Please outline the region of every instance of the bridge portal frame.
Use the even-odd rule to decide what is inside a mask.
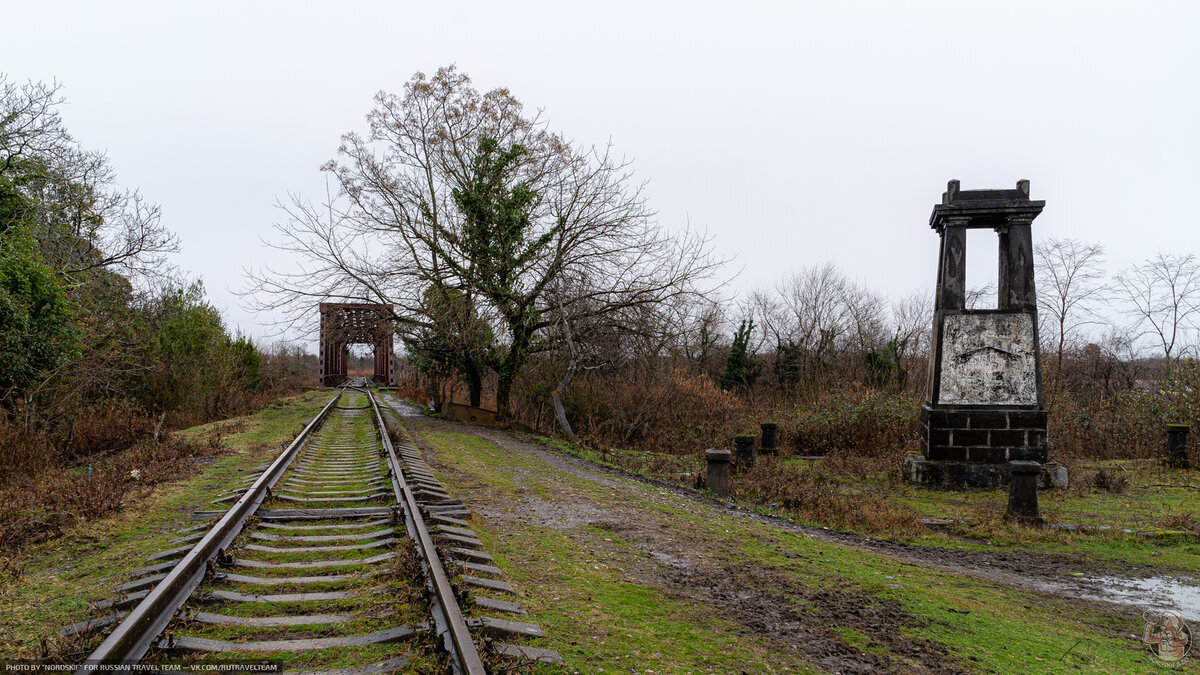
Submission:
[[[395,386],[394,341],[394,321],[392,317],[392,305],[368,303],[319,303],[320,337],[319,352],[320,366],[319,385],[329,387],[340,385],[348,379],[347,369],[349,346],[353,344],[371,344],[374,349],[374,371],[372,379],[375,383],[390,386]]]

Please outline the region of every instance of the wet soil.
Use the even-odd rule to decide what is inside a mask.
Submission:
[[[738,554],[727,543],[691,534],[618,499],[605,506],[581,497],[564,481],[560,490],[547,497],[519,487],[512,499],[499,498],[498,491],[488,491],[489,499],[472,501],[472,508],[501,529],[507,524],[529,523],[565,531],[590,526],[605,529],[636,546],[642,554],[621,559],[626,578],[655,587],[668,596],[707,608],[713,615],[736,622],[744,635],[776,643],[775,648],[800,658],[824,671],[843,673],[915,672],[932,673],[967,673],[940,644],[907,635],[903,627],[918,627],[924,621],[903,611],[897,603],[848,588],[824,589],[800,582],[793,571],[762,565],[741,565],[731,562]],[[442,464],[419,435],[426,426],[474,434],[509,452],[535,455],[552,469],[621,491],[630,484],[583,461],[556,454],[504,432],[427,419],[415,426],[418,444],[434,469],[452,474],[455,470]],[[834,630],[843,625],[870,639],[870,651],[846,643]],[[461,475],[463,488],[484,491],[487,487]],[[520,475],[514,475],[514,482],[520,485]]]
[[[616,476],[654,486],[727,514],[802,533],[813,539],[852,546],[876,554],[950,573],[973,576],[994,582],[1069,599],[1119,605],[1124,613],[1139,613],[1148,607],[1178,609],[1189,617],[1200,618],[1200,596],[1193,589],[1200,582],[1200,575],[1162,575],[1153,569],[1119,561],[1098,561],[1083,555],[1004,550],[953,549],[878,539],[857,534],[800,524],[750,511],[673,484],[602,466],[558,452],[535,441],[530,442],[507,432],[471,429],[472,433],[489,440],[536,454],[552,466],[582,478],[607,481],[607,476]]]
[[[728,515],[799,533],[814,540],[849,546],[911,566],[942,571],[1065,601],[1096,618],[1097,626],[1136,616],[1146,604],[1144,594],[1111,592],[1116,583],[1150,575],[1154,571],[1123,563],[1099,563],[1080,555],[1059,555],[1010,550],[968,550],[913,545],[798,524],[749,511],[675,485],[638,476],[566,455],[516,433],[446,421],[414,418],[420,448],[436,471],[456,471],[440,462],[418,433],[427,427],[475,435],[510,453],[540,459],[542,475],[560,472],[612,490],[616,498],[609,504],[582,497],[567,481],[556,481],[550,493],[522,489],[520,473],[513,474],[518,494],[507,497],[466,475],[462,487],[489,492],[487,504],[473,503],[480,515],[502,527],[507,523],[529,523],[565,531],[587,526],[609,529],[644,553],[636,560],[623,560],[624,568],[637,582],[652,585],[669,596],[711,609],[716,615],[736,622],[744,634],[778,642],[778,650],[794,655],[824,671],[845,673],[894,672],[958,673],[978,670],[983,664],[962,661],[935,642],[912,636],[911,630],[938,620],[908,614],[895,602],[849,588],[817,588],[797,582],[795,571],[764,565],[736,565],[737,553],[718,540],[689,535],[687,528],[673,527],[619,497],[632,492],[630,481],[660,488],[671,495],[637,490],[637,496],[704,506]],[[868,638],[868,643],[849,644],[838,634],[843,627]],[[800,555],[780,550],[785,558]]]

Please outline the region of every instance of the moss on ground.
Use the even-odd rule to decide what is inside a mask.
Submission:
[[[472,526],[517,588],[533,622],[542,625],[548,635],[536,644],[557,650],[567,659],[567,671],[592,672],[633,667],[661,672],[780,672],[809,669],[813,664],[699,601],[644,573],[646,553],[618,533],[589,522],[546,525],[538,501],[584,504],[599,513],[637,507],[646,522],[685,533],[706,543],[693,556],[716,569],[760,569],[785,590],[780,601],[812,614],[813,623],[829,626],[829,639],[840,640],[848,650],[886,656],[900,671],[917,667],[902,643],[935,645],[944,652],[944,663],[979,672],[1136,672],[1152,667],[1148,655],[1134,634],[1140,629],[1134,617],[977,578],[924,568],[848,545],[824,542],[766,523],[727,514],[667,491],[610,475],[593,481],[555,470],[531,452],[513,452],[447,425],[417,425],[418,431],[437,453],[436,472],[450,490],[484,513],[528,509],[526,514],[504,522],[474,516]],[[904,619],[875,632],[865,631],[856,616],[818,611],[831,594],[894,609]],[[1072,546],[1077,540],[1034,542],[1039,546]]]
[[[840,493],[868,495],[922,519],[954,521],[936,529],[914,530],[876,526],[864,520],[854,531],[893,540],[952,549],[995,550],[1001,548],[1072,556],[1101,565],[1135,565],[1192,576],[1200,570],[1200,483],[1193,472],[1165,467],[1155,460],[1126,460],[1079,463],[1072,467],[1072,487],[1067,490],[1044,490],[1039,494],[1042,514],[1049,523],[1079,525],[1081,529],[1033,529],[1014,525],[1003,518],[1008,496],[1005,489],[953,491],[912,486],[898,480],[900,466],[859,475],[834,475]],[[669,455],[613,449],[601,452],[558,439],[536,436],[530,438],[556,451],[647,478],[690,488],[694,477],[703,467],[700,455]],[[738,506],[806,525],[831,526],[835,523],[803,516],[765,500],[734,499]],[[819,467],[822,462],[786,457],[779,460],[799,474]],[[1105,471],[1114,483],[1125,485],[1119,493],[1096,488],[1096,474]]]

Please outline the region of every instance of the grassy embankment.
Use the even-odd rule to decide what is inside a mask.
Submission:
[[[704,578],[723,575],[748,592],[766,594],[818,628],[807,640],[841,641],[846,648],[880,656],[902,671],[929,662],[911,647],[932,644],[940,662],[983,672],[1137,672],[1151,666],[1143,645],[1129,635],[1139,630],[1135,617],[1104,613],[1094,605],[1070,603],[964,576],[930,570],[845,546],[820,542],[780,528],[725,514],[664,490],[614,476],[597,482],[552,469],[532,453],[513,452],[466,433],[418,425],[421,435],[435,448],[444,484],[489,517],[473,516],[472,525],[514,583],[533,620],[548,631],[542,645],[558,650],[579,673],[635,667],[641,672],[796,672],[818,661],[823,671],[836,666],[813,657],[812,648],[781,643],[768,632],[749,629],[722,602],[705,602],[705,591],[725,583]],[[651,555],[659,543],[655,531],[683,536],[679,553],[691,559],[694,582],[670,583],[671,568]],[[598,518],[574,522],[547,505],[557,505]],[[890,606],[891,619],[871,619]],[[631,525],[628,530],[612,526],[612,519]],[[743,569],[760,571],[738,580]]]
[[[1195,575],[1200,568],[1200,516],[1199,472],[1163,467],[1156,459],[1075,463],[1069,490],[1045,490],[1040,493],[1041,511],[1048,522],[1085,526],[1079,530],[1033,529],[1013,525],[1003,519],[1007,496],[1005,489],[957,491],[939,490],[910,485],[900,480],[900,467],[872,467],[867,460],[824,467],[821,461],[759,457],[759,465],[751,476],[732,476],[733,502],[749,509],[806,524],[822,526],[930,546],[989,549],[1006,548],[1071,555],[1103,565],[1135,565]],[[561,452],[645,477],[685,486],[703,469],[702,457],[609,449],[602,453],[556,439],[537,437],[538,441]],[[799,508],[788,506],[788,491],[812,484],[815,473],[820,473],[821,492],[805,491],[799,496],[811,498]],[[840,513],[835,504],[814,504],[812,499],[836,497],[852,508]],[[923,519],[950,521],[931,529],[920,524]],[[766,473],[777,492],[761,486]]]
[[[179,529],[193,524],[188,517],[193,509],[215,509],[209,502],[219,493],[231,488],[238,477],[276,455],[281,443],[291,439],[333,394],[328,392],[312,391],[273,403],[252,415],[199,426],[176,433],[196,440],[219,433],[225,454],[214,458],[202,472],[187,479],[162,485],[133,499],[111,517],[74,526],[55,539],[23,549],[13,557],[10,569],[0,579],[0,655],[39,658],[45,650],[54,651],[59,641],[53,637],[61,627],[86,617],[89,603],[114,595],[114,588],[127,580],[124,573],[147,565],[146,556],[171,547],[168,541],[176,537]]]

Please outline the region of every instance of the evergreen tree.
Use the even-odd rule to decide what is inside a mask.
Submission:
[[[743,320],[734,336],[733,342],[729,353],[727,357],[725,369],[721,376],[720,386],[724,390],[729,390],[735,387],[742,388],[749,388],[758,377],[760,368],[757,364],[751,362],[748,352],[749,337],[753,328],[753,320]]]

